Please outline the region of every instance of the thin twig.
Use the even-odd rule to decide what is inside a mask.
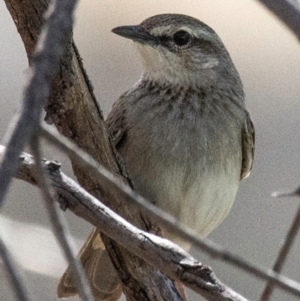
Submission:
[[[257,0],[263,4],[279,18],[297,37],[300,41],[300,6],[298,2],[297,1],[285,0]]]
[[[278,254],[278,256],[273,266],[273,271],[279,273],[282,271],[285,261],[286,263],[287,256],[291,249],[294,242],[299,231],[300,225],[300,205],[299,207],[295,217],[282,245]],[[272,281],[268,281],[266,286],[261,296],[261,301],[268,301],[274,289],[274,284]],[[297,192],[297,190],[294,191],[294,197]],[[275,197],[279,194],[274,194]],[[299,191],[298,194],[299,196]]]
[[[272,197],[276,198],[291,197],[299,197],[300,199],[300,186],[295,189],[290,191],[279,191],[272,193]]]
[[[12,133],[0,170],[0,207],[3,204],[7,189],[12,177],[15,173],[18,166],[18,158],[26,143],[31,135],[38,127],[42,110],[49,95],[49,89],[51,80],[57,71],[60,58],[64,51],[65,47],[65,42],[70,35],[72,30],[73,18],[72,16],[77,0],[72,0],[58,1],[52,0],[49,5],[47,22],[41,34],[34,54],[30,71],[31,75],[22,100],[22,110]]]
[[[102,166],[90,157],[72,142],[60,135],[56,133],[48,127],[43,125],[41,128],[41,135],[45,137],[48,141],[59,147],[62,150],[75,158],[83,165],[88,166],[90,171],[96,175],[101,177],[105,183],[109,183],[122,192],[136,205],[150,217],[154,218],[158,223],[181,237],[194,244],[194,246],[203,251],[218,259],[223,260],[259,278],[272,281],[277,286],[298,296],[300,296],[300,285],[296,282],[269,270],[264,269],[256,264],[247,261],[239,256],[231,253],[221,246],[207,239],[199,239],[192,231],[181,224],[175,218],[153,205],[144,198],[136,193],[119,178],[115,176]]]
[[[38,184],[41,190],[43,198],[45,199],[45,206],[50,219],[51,224],[56,238],[60,245],[66,257],[75,276],[78,292],[83,301],[89,301],[94,300],[88,282],[84,273],[83,268],[80,262],[76,257],[76,253],[74,244],[70,238],[71,236],[68,230],[67,226],[62,217],[59,213],[56,207],[52,197],[50,188],[45,177],[44,170],[42,165],[42,161],[38,137],[34,136],[33,135],[30,145],[34,155],[36,164],[35,164],[38,176],[37,178]],[[55,169],[60,168],[60,164],[58,165],[53,164],[51,167]]]
[[[0,256],[2,257],[3,261],[7,274],[9,280],[9,284],[10,284],[15,294],[18,301],[29,301],[31,300],[28,295],[27,291],[20,276],[10,255],[10,254],[0,236]]]

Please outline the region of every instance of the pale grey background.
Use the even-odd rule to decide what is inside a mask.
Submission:
[[[272,15],[254,0],[231,0],[141,1],[136,0],[126,1],[115,0],[105,1],[91,1],[81,1],[76,12],[75,40],[83,58],[85,66],[95,88],[95,92],[105,114],[121,93],[127,89],[138,79],[141,69],[136,50],[132,42],[112,34],[110,30],[115,26],[135,24],[154,14],[172,12],[188,14],[200,19],[215,29],[226,45],[242,77],[247,97],[247,105],[252,114],[256,129],[256,154],[254,168],[250,178],[242,182],[236,202],[230,214],[224,223],[208,237],[238,254],[263,266],[270,267],[285,234],[292,220],[299,202],[297,199],[273,199],[269,196],[273,191],[295,187],[299,184],[300,164],[300,135],[299,120],[300,104],[299,100],[300,88],[299,82],[300,68],[299,43],[293,35]],[[34,300],[56,300],[55,291],[59,275],[63,272],[65,265],[53,238],[47,228],[49,224],[38,191],[34,188],[19,181],[14,181],[3,209],[0,221],[0,230],[16,258]],[[27,61],[21,40],[3,2],[0,2],[0,134],[2,138],[10,120],[18,111],[20,104],[20,97],[26,79]],[[262,282],[225,264],[199,253],[194,253],[197,258],[212,267],[218,276],[226,283],[252,300],[257,300],[263,286]],[[299,261],[300,242],[298,238],[283,273],[300,282]],[[90,226],[68,213],[71,229],[79,243],[89,232]],[[14,300],[0,264],[0,300]],[[69,164],[57,150],[51,149],[44,154],[49,158],[63,160],[64,170],[71,174]],[[272,300],[298,300],[276,289]],[[199,301],[199,296],[190,299]]]

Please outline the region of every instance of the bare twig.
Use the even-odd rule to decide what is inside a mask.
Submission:
[[[32,300],[29,297],[26,289],[14,263],[4,243],[0,236],[0,256],[2,257],[5,268],[8,276],[9,282],[15,294],[18,301],[28,301]]]
[[[47,182],[44,174],[44,170],[42,165],[42,161],[39,144],[38,137],[34,136],[33,135],[30,145],[34,155],[36,164],[35,164],[38,177],[37,178],[38,185],[40,186],[42,194],[45,200],[45,206],[50,219],[51,224],[56,238],[60,245],[74,273],[79,294],[83,301],[90,301],[95,299],[92,296],[91,291],[82,267],[80,261],[76,258],[76,254],[75,247],[73,243],[70,238],[71,236],[64,221],[57,210],[51,194],[50,188]],[[47,166],[49,166],[54,169],[60,168],[60,164],[53,162]]]
[[[219,259],[226,261],[235,266],[259,278],[273,281],[275,285],[300,297],[300,285],[294,281],[278,274],[272,271],[268,271],[253,263],[248,262],[244,259],[236,255],[229,252],[221,246],[206,239],[200,239],[190,230],[181,225],[176,219],[150,203],[146,199],[134,192],[131,188],[118,178],[108,171],[102,166],[96,162],[81,150],[74,144],[67,139],[57,134],[48,127],[42,125],[41,134],[48,140],[78,160],[82,164],[89,166],[90,171],[101,177],[107,183],[109,183],[127,195],[133,203],[140,207],[147,215],[156,219],[160,225],[162,225],[183,238],[190,241],[198,248]]]
[[[281,247],[279,251],[278,256],[273,266],[273,271],[280,273],[287,258],[287,256],[291,249],[294,242],[299,231],[300,225],[300,205],[290,228]],[[274,285],[273,281],[268,281],[266,286],[261,296],[261,301],[268,301],[274,289]],[[299,188],[295,190],[296,191],[285,193],[274,193],[273,196],[300,196],[300,190]]]
[[[300,197],[300,186],[295,189],[290,191],[282,191],[274,192],[272,195],[272,197],[276,198],[291,197]]]
[[[297,37],[300,41],[300,6],[298,2],[297,1],[287,0],[257,0],[263,4],[279,18]]]
[[[132,225],[101,203],[77,184],[77,183],[63,174],[60,169],[58,163],[44,160],[41,163],[45,171],[45,175],[55,189],[59,203],[63,209],[69,209],[77,215],[83,218],[97,227],[100,231],[113,239],[133,253],[140,257],[149,263],[157,267],[166,275],[172,279],[180,280],[184,284],[204,296],[207,300],[216,301],[248,301],[246,299],[219,281],[211,270],[203,265],[175,244],[167,240],[145,232]],[[36,171],[35,162],[32,156],[23,153],[20,161],[20,165],[17,174],[17,178],[31,179],[29,183],[38,184],[40,175]]]
[[[42,110],[44,106],[49,93],[50,80],[55,74],[58,69],[59,60],[64,51],[66,39],[71,35],[73,20],[73,13],[77,0],[56,1],[54,0],[49,5],[47,22],[40,36],[33,59],[29,81],[22,100],[23,108],[12,133],[0,170],[0,207],[3,203],[4,199],[9,184],[18,166],[18,158],[26,143],[31,135],[38,127]]]

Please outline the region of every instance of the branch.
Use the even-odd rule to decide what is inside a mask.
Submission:
[[[300,41],[300,6],[298,2],[297,1],[289,0],[257,0],[260,2],[264,5],[271,11],[290,29],[297,37]]]
[[[299,284],[292,280],[271,271],[266,271],[255,265],[247,262],[239,257],[225,250],[221,247],[207,240],[201,240],[196,237],[185,230],[179,227],[177,223],[171,225],[166,214],[165,217],[164,223],[172,227],[173,231],[179,234],[186,239],[191,238],[198,248],[199,248],[213,256],[217,255],[218,258],[226,261],[256,276],[257,277],[271,281],[277,286],[297,296],[300,296],[300,289]],[[95,217],[94,214],[106,213],[111,211],[103,205],[103,207],[98,208],[99,202],[85,192],[82,188],[78,189],[77,184],[71,180],[68,179],[65,175],[61,174],[60,178],[67,179],[66,183],[60,185],[54,184],[57,189],[61,185],[61,189],[59,191],[59,195],[64,201],[60,203],[65,207],[69,204],[68,208],[78,215],[82,217],[98,227],[99,227],[100,217]],[[135,249],[140,246],[134,246],[132,245],[137,237],[136,233],[132,236],[127,237],[124,233],[120,233],[120,242],[118,238],[112,237],[131,251],[135,253],[154,265],[162,269],[166,274],[170,272],[166,268],[167,263],[163,263],[162,268],[156,261],[164,257],[163,255],[157,256],[157,254],[160,254],[161,247],[157,247],[155,241],[159,240],[159,238],[155,238],[153,242],[149,233],[150,239],[145,232],[138,231],[140,237],[146,238],[151,241],[151,246],[146,245],[143,238],[143,243],[137,242],[142,245],[141,249]],[[32,184],[36,185],[36,177],[33,166],[34,162],[30,155],[23,154],[20,159],[20,166],[16,177]],[[114,178],[114,185],[125,192],[133,202],[138,202],[139,206],[142,206],[143,202],[147,202],[144,204],[148,209],[149,203],[141,197],[136,195],[130,195],[130,189],[127,185],[123,188],[118,186],[119,179]],[[74,198],[80,191],[84,191],[83,196],[87,194],[87,199],[81,201],[88,204],[84,203],[83,208],[73,207]],[[95,166],[90,164],[91,159],[86,156],[82,157],[86,160],[85,164],[89,164],[92,169],[101,173],[103,168],[103,167],[94,162]],[[48,174],[53,168],[59,170],[59,166],[55,163],[48,161],[43,161],[48,163],[50,167],[45,166]],[[182,282],[191,288],[191,284],[185,283],[185,279],[180,278],[184,276],[177,275],[178,270],[175,270],[171,276],[182,281]],[[178,258],[182,256],[182,252],[171,256],[168,254],[168,250],[175,251],[171,248],[163,252],[167,252],[166,259],[167,261],[174,256]],[[140,255],[146,250],[151,250],[154,248],[152,252],[159,252],[157,253],[150,253],[150,259]],[[156,210],[161,211],[154,206],[152,214],[149,210],[146,211],[161,220],[160,214],[156,212]],[[78,150],[78,157],[81,157],[81,151],[77,147],[73,145],[73,149],[68,150],[74,155]],[[109,223],[105,223],[105,229],[109,232],[108,236],[112,235],[112,230],[107,228]],[[61,179],[51,179],[54,183],[58,183]],[[179,263],[177,262],[177,266],[186,261],[181,259]],[[115,231],[119,231],[118,225],[113,228]],[[193,262],[194,259],[190,259],[190,256],[186,262]],[[74,193],[70,190],[73,186],[75,184]],[[62,147],[61,142],[57,142],[56,145]],[[68,145],[69,143],[64,148],[64,150],[69,149]],[[181,267],[181,271],[185,272],[185,268]],[[97,211],[94,213],[95,207],[98,207]],[[116,215],[114,212],[112,219],[113,220]],[[174,261],[172,261],[171,267],[174,266]],[[94,205],[89,205],[90,200]],[[86,207],[91,206],[91,211]],[[104,232],[103,230],[101,224],[100,230]],[[120,229],[124,229],[123,224]],[[228,287],[226,291],[231,291]],[[117,221],[120,217],[118,215]],[[53,142],[55,138],[52,138]],[[106,182],[108,181],[106,177]],[[154,259],[153,254],[155,254]]]
[[[46,108],[47,115],[47,122],[54,123],[60,133],[73,140],[90,155],[115,174],[121,174],[121,169],[116,159],[108,137],[101,110],[93,94],[78,53],[74,48],[74,44],[70,38],[66,44],[66,51],[60,60],[59,72],[56,77],[52,80],[51,91]],[[138,257],[134,256],[124,248],[117,246],[115,242],[105,239],[106,248],[117,270],[118,275],[123,284],[123,291],[128,300],[146,301],[151,300],[181,300],[172,282],[164,276],[152,266],[147,264]],[[32,53],[41,24],[42,17],[47,6],[46,1],[34,0],[5,0],[8,9],[22,38],[29,59],[31,62]],[[147,226],[138,208],[128,206],[124,199],[112,191],[101,189],[101,183],[98,178],[91,175],[88,168],[79,165],[71,158],[73,170],[78,182],[88,191],[93,191],[94,195],[115,211],[140,228],[146,230]],[[32,116],[27,114],[28,119],[24,124],[30,123]],[[107,248],[108,243],[114,248]],[[53,46],[57,40],[53,38]],[[97,281],[103,281],[98,277]],[[58,1],[64,4],[65,1]]]
[[[171,279],[175,279],[180,281],[185,285],[204,296],[207,300],[222,301],[247,301],[246,299],[219,281],[215,276],[211,269],[204,266],[185,251],[173,243],[167,240],[141,230],[131,224],[108,208],[87,192],[71,179],[61,172],[60,165],[53,161],[43,160],[42,165],[47,179],[56,192],[57,200],[63,210],[69,209],[74,213],[96,226],[103,233],[120,244],[131,252],[158,268]],[[35,185],[40,181],[38,178],[40,174],[36,172],[35,162],[32,156],[23,152],[19,161],[20,165],[16,177]],[[0,147],[0,150],[3,154],[4,147]]]
[[[53,82],[50,100],[47,106],[47,114],[48,120],[53,121],[60,132],[74,140],[94,158],[110,170],[116,173],[120,172],[114,156],[109,144],[104,125],[100,108],[93,97],[84,77],[82,67],[79,61],[78,55],[71,46],[62,60],[59,76]],[[5,0],[8,7],[12,15],[19,32],[22,36],[27,52],[29,59],[31,56],[31,49],[36,37],[36,30],[34,22],[39,23],[41,18],[41,10],[36,7],[45,6],[44,2],[31,0],[24,1],[14,0]],[[140,217],[139,211],[131,206],[127,207],[127,203],[121,198],[116,198],[113,193],[105,192],[100,189],[101,183],[98,177],[92,177],[88,169],[78,166],[74,160],[73,163],[74,172],[82,186],[91,191],[106,204],[110,204],[113,209],[124,216],[131,222],[143,229],[145,228],[143,221]],[[127,278],[136,279],[136,288],[145,289],[145,295],[149,295],[156,296],[154,292],[155,288],[150,288],[143,286],[143,279],[151,279],[154,286],[161,283],[161,277],[155,277],[159,274],[149,266],[145,266],[143,262],[136,260],[124,251],[121,250],[126,265],[131,267],[131,275],[125,273]],[[30,14],[27,16],[29,4],[33,7],[33,13],[39,16],[33,19]],[[29,120],[23,121],[25,125],[32,120],[32,112],[27,115]],[[15,160],[21,148],[19,147],[15,153]],[[239,258],[231,259],[239,262]],[[30,25],[26,20],[31,20]],[[32,38],[33,41],[25,42]],[[59,1],[63,4],[66,1]],[[272,274],[274,278],[277,274]],[[18,9],[14,8],[19,5]],[[256,267],[253,271],[257,271]],[[22,9],[19,8],[23,5]]]
[[[282,270],[285,262],[294,242],[299,231],[300,225],[300,205],[291,226],[288,232],[280,249],[277,257],[273,266],[273,271],[280,273]],[[268,301],[274,289],[274,285],[273,281],[269,280],[261,296],[261,301]],[[300,187],[299,187],[293,191],[289,192],[276,192],[272,195],[275,197],[286,197],[288,196],[293,197],[295,196],[300,197]]]
[[[76,258],[76,253],[74,245],[70,238],[71,236],[63,219],[60,215],[57,209],[53,200],[54,198],[52,188],[45,178],[41,155],[39,141],[39,137],[33,135],[30,145],[34,155],[36,164],[35,163],[37,178],[37,182],[41,189],[41,192],[45,202],[45,206],[50,219],[54,234],[59,244],[64,252],[66,258],[70,264],[72,270],[73,270],[79,294],[83,301],[90,301],[95,299],[92,296],[91,290],[86,278],[82,265],[78,258]]]
[[[161,225],[173,233],[176,234],[190,242],[197,248],[207,253],[213,257],[226,261],[235,266],[261,279],[272,281],[277,286],[297,296],[300,296],[300,285],[296,282],[278,274],[276,272],[264,269],[253,263],[248,262],[244,259],[228,251],[221,246],[212,242],[207,239],[199,239],[193,232],[186,228],[173,217],[152,204],[144,198],[136,193],[119,178],[112,174],[82,151],[81,149],[60,135],[55,134],[55,132],[48,127],[42,126],[41,129],[41,134],[50,142],[58,147],[70,156],[77,159],[81,164],[89,167],[91,173],[101,178],[104,185],[111,185],[118,190],[122,191],[127,196],[126,200],[130,199],[131,205],[135,205],[145,212],[147,216],[155,220]]]
[[[47,22],[41,34],[40,39],[35,51],[31,68],[31,75],[22,100],[23,107],[20,115],[14,128],[7,147],[5,155],[0,168],[0,208],[3,203],[8,186],[18,166],[18,158],[25,145],[26,142],[38,126],[40,121],[40,117],[48,96],[49,96],[50,82],[58,69],[60,57],[64,51],[65,42],[70,35],[72,30],[73,18],[72,19],[73,11],[77,0],[58,1],[52,0],[50,7]]]

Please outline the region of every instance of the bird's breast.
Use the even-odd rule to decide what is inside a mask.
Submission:
[[[242,157],[241,150],[241,129],[232,112],[224,111],[220,104],[209,103],[198,94],[183,95],[179,94],[153,98],[149,95],[131,103],[127,111],[127,124],[126,141],[119,150],[125,162],[130,177],[137,191],[154,203],[197,231],[200,235],[205,236],[215,228],[226,216],[235,198],[239,181]]]

